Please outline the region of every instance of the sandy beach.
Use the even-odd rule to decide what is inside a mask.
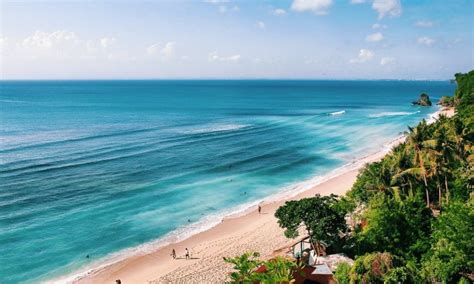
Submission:
[[[248,251],[257,251],[261,253],[262,258],[267,258],[280,254],[284,254],[289,246],[297,241],[285,237],[274,216],[276,209],[289,199],[299,199],[317,194],[325,195],[334,194],[342,195],[351,188],[361,167],[365,164],[379,160],[394,146],[404,141],[405,137],[400,137],[393,141],[383,150],[360,160],[355,166],[295,196],[270,202],[263,203],[261,215],[255,207],[242,216],[225,218],[220,224],[208,230],[192,236],[183,241],[165,246],[152,253],[132,257],[89,273],[88,275],[74,281],[76,283],[114,283],[118,278],[124,283],[222,283],[227,280],[227,275],[231,270],[231,266],[224,263],[223,258],[239,255]],[[439,112],[451,116],[455,113],[452,109],[443,109],[431,117],[436,118]],[[191,251],[191,259],[187,261],[184,257],[186,247]],[[173,259],[170,255],[172,249],[176,249],[177,259]]]
[[[231,267],[225,264],[222,258],[241,254],[248,251],[259,251],[264,259],[284,252],[286,248],[296,241],[285,237],[274,216],[276,209],[289,199],[284,199],[273,202],[262,204],[262,211],[260,215],[255,207],[242,216],[225,218],[221,223],[211,229],[195,235],[183,241],[163,247],[153,253],[132,257],[93,272],[87,276],[75,282],[80,283],[114,283],[115,279],[120,279],[124,283],[221,283],[225,281],[227,274],[231,271]],[[313,196],[317,194],[328,195],[332,193],[340,195],[350,189],[357,176],[360,166],[366,163],[378,160],[387,152],[383,151],[376,154],[366,157],[362,163],[354,169],[332,178],[291,198],[296,199]],[[184,257],[186,247],[191,251],[192,259],[187,261]],[[174,260],[170,256],[172,249],[176,250],[178,257]],[[398,143],[404,139],[397,139],[393,144]]]

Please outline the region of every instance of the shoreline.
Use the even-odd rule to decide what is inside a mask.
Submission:
[[[385,145],[378,151],[346,164],[322,176],[317,176],[294,185],[290,188],[269,196],[260,202],[256,201],[242,205],[228,215],[214,216],[220,219],[209,222],[199,230],[189,231],[185,238],[180,238],[180,234],[169,234],[159,239],[134,248],[124,250],[111,255],[107,260],[112,260],[114,255],[119,259],[107,262],[103,259],[91,264],[92,268],[77,270],[71,274],[47,281],[49,283],[114,283],[115,279],[120,279],[125,283],[157,283],[168,282],[172,280],[183,282],[197,281],[207,283],[216,281],[223,282],[230,268],[222,260],[222,256],[234,256],[250,250],[259,251],[264,259],[270,257],[296,241],[292,239],[286,239],[274,216],[274,211],[288,200],[305,198],[318,193],[324,195],[333,193],[341,195],[351,188],[360,170],[365,164],[379,160],[389,152],[392,148],[405,140],[405,135],[400,135]],[[172,249],[176,249],[178,257],[183,254],[185,247],[190,248],[193,259],[187,261],[183,259],[174,260],[169,256]],[[441,108],[427,118],[428,123],[443,113],[449,116],[453,115],[453,109]],[[263,214],[258,214],[256,208],[257,204],[261,204]],[[132,251],[131,255],[123,256],[128,251]],[[203,221],[193,225],[206,222]]]

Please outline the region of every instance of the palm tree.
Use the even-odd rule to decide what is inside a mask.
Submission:
[[[453,129],[454,138],[455,144],[455,149],[459,157],[459,158],[464,160],[466,158],[465,151],[466,146],[470,143],[468,138],[469,132],[469,128],[465,127],[463,123],[459,118],[455,117],[453,121],[454,126]]]
[[[449,201],[448,175],[450,175],[450,165],[456,157],[456,146],[454,142],[450,138],[449,133],[449,129],[445,126],[448,124],[442,124],[437,130],[435,134],[436,143],[435,150],[438,154],[438,156],[435,160],[437,164],[437,168],[444,179],[444,186],[446,197],[446,202],[450,202]]]
[[[407,143],[403,143],[394,148],[390,156],[390,171],[392,175],[391,185],[396,187],[400,186],[405,193],[404,188],[409,184],[409,190],[408,194],[411,198],[413,195],[413,190],[411,181],[410,176],[403,173],[408,169],[413,168],[411,161],[410,153],[407,150]]]
[[[430,202],[429,193],[427,179],[427,172],[425,166],[425,155],[426,157],[425,148],[425,142],[429,136],[428,133],[428,126],[425,120],[423,120],[415,127],[409,127],[409,134],[407,138],[408,144],[412,146],[414,150],[414,157],[413,164],[417,166],[417,168],[412,168],[407,170],[409,173],[421,175],[423,179],[425,191],[427,205],[429,208]]]
[[[365,170],[368,174],[368,178],[365,187],[368,190],[374,191],[378,192],[391,193],[392,187],[390,181],[391,180],[389,171],[385,160],[374,163],[374,167],[369,167]]]

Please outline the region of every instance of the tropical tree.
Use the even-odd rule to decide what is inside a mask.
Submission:
[[[292,260],[279,256],[270,260],[264,261],[257,259],[261,255],[257,252],[248,252],[239,256],[228,258],[224,258],[224,261],[234,265],[233,268],[235,271],[230,274],[231,281],[227,282],[232,284],[251,283],[257,282],[264,283],[290,283],[294,282],[294,273],[301,272],[302,267],[297,264]],[[261,271],[256,269],[263,267]]]
[[[432,215],[431,210],[426,207],[420,199],[414,198],[409,198],[403,201],[399,201],[388,196],[380,195],[372,199],[367,209],[362,216],[366,221],[366,225],[355,233],[357,255],[378,251],[386,251],[395,255],[401,256],[411,259],[418,259],[429,247],[429,237],[431,230],[431,225]]]
[[[334,275],[334,277],[338,284],[349,284],[350,282],[350,274],[351,266],[349,263],[345,262],[342,262],[337,265]]]
[[[418,166],[413,168],[405,170],[405,173],[410,173],[414,175],[418,175],[422,177],[424,184],[425,193],[426,197],[426,203],[429,208],[430,203],[430,199],[427,178],[427,171],[425,165],[425,159],[426,153],[425,148],[425,142],[429,136],[428,126],[425,120],[423,120],[415,127],[409,127],[409,133],[407,138],[407,142],[413,147],[414,153],[414,157],[413,164]]]
[[[435,141],[434,154],[432,160],[435,164],[433,166],[438,174],[437,181],[438,179],[439,200],[439,204],[441,207],[442,193],[441,187],[443,186],[439,183],[444,183],[444,187],[446,198],[446,202],[449,202],[449,193],[448,178],[451,174],[451,166],[454,161],[456,157],[456,147],[454,142],[450,139],[450,135],[447,121],[445,116],[440,116],[439,121],[440,125],[436,131],[434,139]]]
[[[316,195],[315,197],[298,200],[287,201],[284,205],[277,209],[275,216],[278,220],[280,227],[285,228],[285,236],[289,238],[296,238],[299,234],[299,229],[304,227],[318,255],[323,244],[327,247],[338,243],[341,238],[341,232],[345,232],[347,229],[345,218],[346,211],[341,210],[341,206],[337,206],[338,199],[336,195],[324,196]]]
[[[259,272],[254,274],[254,279],[259,281],[262,283],[293,283],[295,279],[294,280],[294,275],[297,271],[301,271],[302,266],[298,266],[296,262],[280,256],[274,258],[262,263],[265,268],[264,272]]]
[[[377,253],[367,254],[357,258],[350,272],[350,283],[384,283],[384,278],[387,273],[393,268],[393,258],[390,253],[386,253],[375,252]]]
[[[235,271],[230,274],[231,282],[229,283],[250,283],[254,280],[254,276],[255,270],[263,263],[257,258],[261,255],[257,252],[247,252],[239,256],[228,258],[223,257],[226,263],[234,264],[233,268]]]
[[[398,146],[394,148],[390,155],[387,157],[390,162],[391,184],[394,189],[401,188],[404,194],[406,194],[405,187],[406,189],[408,185],[408,196],[413,198],[413,187],[411,177],[409,174],[405,174],[405,171],[413,167],[412,162],[411,163],[412,158],[406,143],[403,143]]]
[[[455,283],[465,276],[474,274],[474,230],[474,200],[472,197],[469,202],[464,203],[458,201],[450,203],[438,218],[434,224],[433,239],[431,249],[425,257],[423,264],[423,273],[428,281],[448,283]]]

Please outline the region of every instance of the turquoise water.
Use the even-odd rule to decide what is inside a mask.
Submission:
[[[51,279],[87,266],[113,253],[158,239],[169,233],[204,226],[208,220],[236,209],[240,205],[256,202],[315,175],[323,175],[370,152],[374,152],[412,125],[436,111],[437,107],[418,108],[409,103],[425,91],[435,100],[444,95],[452,94],[455,86],[448,82],[414,81],[262,81],[9,81],[0,83],[0,138],[0,283],[11,283]]]

